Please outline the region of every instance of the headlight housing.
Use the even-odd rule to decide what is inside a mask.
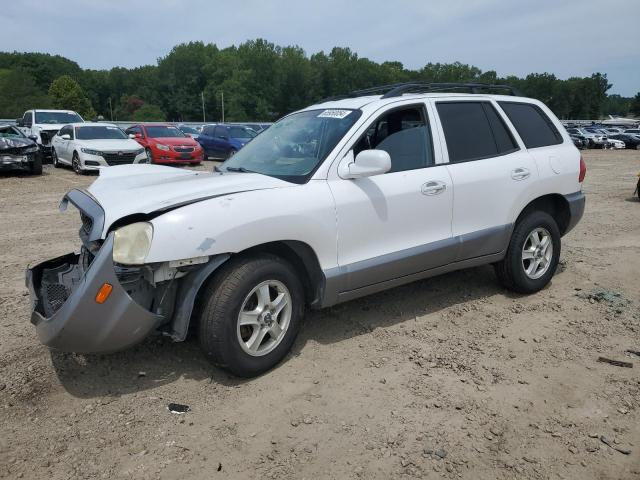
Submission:
[[[143,265],[150,248],[153,235],[153,227],[151,223],[145,222],[138,222],[122,227],[115,231],[113,250],[113,258],[114,262],[127,265]]]
[[[97,150],[86,148],[81,148],[81,150],[82,152],[90,155],[101,156],[102,156],[102,152]]]
[[[166,151],[170,151],[170,147],[166,145],[160,144],[156,144],[156,146],[159,150]]]

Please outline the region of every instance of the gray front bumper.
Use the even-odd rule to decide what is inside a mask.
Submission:
[[[124,349],[139,342],[163,322],[163,317],[153,314],[136,303],[122,287],[115,273],[112,254],[113,242],[113,233],[106,240],[89,267],[62,306],[49,318],[45,318],[41,307],[43,300],[40,287],[43,271],[76,260],[78,256],[71,254],[50,260],[27,270],[26,275],[26,283],[31,295],[32,305],[31,321],[36,327],[37,333],[42,343],[54,349],[68,352],[87,353],[106,353]],[[107,300],[101,305],[95,301],[96,294],[104,283],[112,284],[113,289]]]

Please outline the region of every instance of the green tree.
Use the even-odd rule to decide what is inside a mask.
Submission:
[[[55,108],[72,110],[89,119],[95,117],[96,113],[87,97],[78,83],[68,75],[63,75],[52,82],[48,93],[52,100],[53,107]]]
[[[34,108],[47,108],[51,106],[51,100],[49,96],[38,87],[30,73],[22,69],[14,70],[0,70],[0,118],[16,118],[23,115],[26,110]]]
[[[136,121],[165,121],[165,116],[163,112],[160,107],[155,105],[149,104],[144,104],[133,113],[131,120]]]
[[[640,117],[640,92],[638,92],[632,100],[629,109],[629,113],[637,117]]]

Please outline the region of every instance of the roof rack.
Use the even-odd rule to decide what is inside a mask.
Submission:
[[[354,91],[348,94],[331,97],[322,100],[321,102],[352,98],[369,95],[382,94],[382,99],[397,97],[401,96],[406,93],[410,93],[433,92],[451,90],[466,90],[470,93],[475,94],[480,93],[481,90],[489,90],[493,89],[502,90],[507,90],[511,96],[521,96],[521,93],[514,87],[508,85],[496,84],[470,83],[438,83],[410,82],[408,83],[400,83],[380,86]]]

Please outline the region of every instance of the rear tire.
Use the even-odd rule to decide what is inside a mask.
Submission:
[[[249,257],[234,259],[225,264],[204,289],[200,304],[199,340],[203,351],[216,365],[240,377],[254,377],[270,369],[279,363],[290,350],[300,329],[304,313],[304,295],[300,279],[289,263],[274,255],[263,254]]]
[[[556,222],[548,213],[540,211],[534,211],[521,219],[515,227],[504,259],[494,265],[498,279],[504,287],[515,292],[525,294],[535,293],[547,285],[555,273],[559,260],[561,248],[561,235]],[[545,245],[544,238],[549,239]],[[543,241],[536,242],[536,238]]]

